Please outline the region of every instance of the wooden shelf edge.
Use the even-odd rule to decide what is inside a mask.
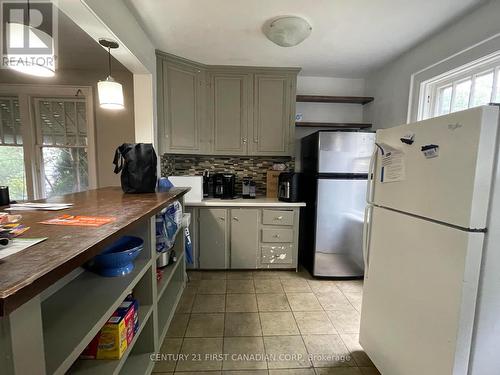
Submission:
[[[296,122],[295,126],[300,127],[326,127],[340,129],[362,129],[371,128],[372,124],[370,123],[339,123],[319,122]]]
[[[363,105],[372,102],[374,99],[374,97],[357,96],[337,96],[315,95],[296,95],[296,102],[304,102],[327,103],[331,103],[354,104],[361,104]]]

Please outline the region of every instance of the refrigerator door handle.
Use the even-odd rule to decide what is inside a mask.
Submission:
[[[368,275],[369,263],[369,251],[371,236],[371,227],[373,207],[372,205],[367,205],[365,209],[364,219],[363,234],[363,257],[365,268],[365,279]]]
[[[374,173],[375,166],[378,153],[378,148],[375,144],[370,160],[368,174],[368,181],[366,193],[366,201],[369,205],[373,203],[373,190],[375,178]]]

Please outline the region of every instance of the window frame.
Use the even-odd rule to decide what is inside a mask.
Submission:
[[[21,123],[21,131],[23,139],[25,173],[27,185],[27,196],[29,200],[44,198],[43,193],[42,179],[43,175],[41,160],[41,149],[37,143],[37,128],[35,124],[37,120],[34,102],[34,98],[62,98],[75,99],[75,97],[86,99],[87,135],[88,145],[87,144],[88,162],[88,185],[89,189],[96,189],[98,184],[97,178],[96,145],[94,113],[94,104],[92,86],[41,85],[7,84],[2,84],[0,88],[0,96],[18,97]]]
[[[418,120],[423,120],[439,116],[436,112],[439,103],[439,90],[452,86],[452,94],[451,98],[450,109],[453,108],[453,102],[456,86],[463,81],[471,80],[471,84],[468,107],[470,109],[474,99],[474,86],[477,77],[493,72],[493,87],[489,102],[500,101],[500,98],[496,98],[496,93],[500,84],[500,53],[496,53],[492,55],[473,62],[431,78],[421,83],[418,110]]]

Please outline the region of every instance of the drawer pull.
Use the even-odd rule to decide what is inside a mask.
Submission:
[[[273,237],[276,238],[280,238],[280,235],[278,234],[274,234]]]
[[[219,217],[219,220],[224,221],[225,221],[225,217]]]
[[[239,218],[237,217],[233,217],[234,222],[235,221],[239,221]]]
[[[276,219],[275,220],[281,221],[282,219],[283,221],[283,216],[279,216],[274,218]]]

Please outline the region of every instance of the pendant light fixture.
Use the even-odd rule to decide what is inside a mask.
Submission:
[[[107,78],[103,81],[98,81],[98,92],[100,107],[106,109],[116,109],[116,110],[124,108],[124,101],[122,85],[114,80],[111,75],[111,55],[110,50],[118,48],[118,43],[114,41],[107,39],[99,39],[100,44],[108,49],[108,66],[109,74]]]

